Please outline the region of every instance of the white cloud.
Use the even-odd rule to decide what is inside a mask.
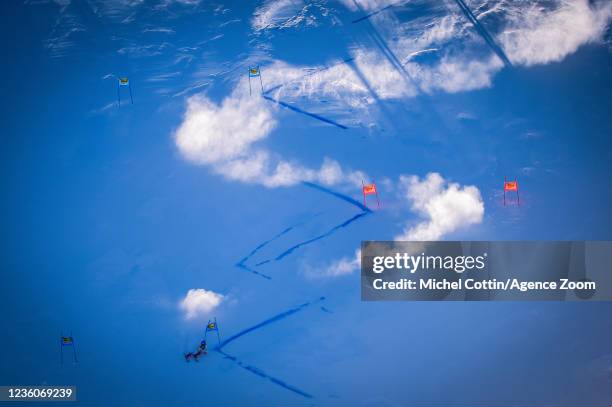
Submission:
[[[474,186],[462,186],[456,183],[448,183],[439,173],[429,173],[422,181],[416,176],[400,176],[399,186],[403,194],[402,198],[407,200],[412,210],[426,219],[412,227],[406,227],[402,234],[396,236],[393,240],[424,241],[441,239],[445,235],[461,228],[476,224],[481,222],[484,214],[484,206],[479,190]],[[352,257],[344,257],[334,261],[320,271],[308,271],[307,275],[313,277],[335,277],[350,274],[360,269],[361,254],[359,248]]]
[[[415,50],[411,48],[403,59],[407,61],[402,68],[393,64],[378,51],[357,49],[352,51],[354,70],[349,64],[334,60],[329,66],[308,67],[292,66],[278,60],[266,67],[266,76],[269,87],[283,85],[274,91],[275,98],[286,101],[301,98],[335,101],[335,105],[344,106],[345,110],[360,109],[360,116],[367,114],[369,108],[377,103],[377,99],[388,100],[415,97],[421,92],[431,93],[440,90],[451,93],[478,89],[491,86],[494,74],[503,68],[503,64],[495,55],[489,55],[483,59],[472,59],[454,56],[444,56],[435,62],[427,65],[411,61],[411,57],[424,51],[431,52],[431,49]]]
[[[455,58],[443,57],[438,64],[431,67],[425,68],[417,64],[408,63],[407,70],[412,73],[414,77],[418,78],[420,85],[424,91],[429,92],[436,90],[441,90],[451,93],[466,91],[484,88],[491,86],[492,80],[492,76],[503,67],[503,64],[497,56],[492,56],[483,61]]]
[[[267,0],[260,6],[256,10],[251,20],[251,27],[257,32],[274,28],[279,29],[293,28],[301,25],[310,26],[314,26],[318,25],[317,13],[319,17],[331,17],[331,10],[325,7],[327,1],[321,0],[317,0],[306,2],[302,0]],[[333,18],[332,23],[336,22]]]
[[[264,99],[259,97],[249,98],[235,92],[218,105],[203,96],[194,96],[188,99],[187,109],[184,120],[174,137],[180,150],[189,160],[202,164],[213,164],[239,158],[249,152],[253,143],[266,137],[276,125],[276,121],[273,117],[271,110]]]
[[[361,109],[361,116],[367,113],[368,108],[377,102],[376,98],[383,99],[397,99],[416,96],[418,92],[415,85],[376,51],[356,49],[352,51],[354,69],[348,64],[338,60],[332,61],[327,65],[311,67],[290,65],[282,61],[276,61],[265,68],[267,87],[281,86],[273,92],[276,98],[285,101],[292,101],[302,98],[313,100],[327,100],[332,106],[341,106],[346,111],[353,109]]]
[[[395,0],[338,0],[339,2],[352,11],[357,11],[360,9],[366,11],[372,11],[376,10],[381,9],[386,6],[395,4],[399,3]]]
[[[158,56],[163,54],[167,48],[172,47],[171,43],[165,42],[160,44],[138,45],[131,45],[123,47],[117,50],[118,54],[124,55],[135,58],[148,57]]]
[[[141,32],[146,33],[156,33],[171,34],[175,34],[175,31],[172,29],[164,27],[156,27],[152,28],[146,28]]]
[[[499,37],[502,46],[513,63],[527,66],[559,61],[576,51],[581,45],[601,40],[612,15],[612,3],[608,2],[598,5],[591,6],[588,0],[565,0],[556,2],[556,7],[548,8],[534,3],[527,7],[507,10],[507,25]]]
[[[135,10],[139,8],[144,2],[144,0],[90,0],[88,3],[92,10],[97,16],[117,21],[125,22],[131,21],[131,19],[125,20],[126,16],[130,15]]]
[[[324,272],[316,275],[323,277],[336,277],[349,274],[359,270],[361,265],[361,252],[359,249],[355,251],[354,257],[344,257],[331,263],[330,265],[325,268]]]
[[[175,142],[182,155],[187,159],[197,164],[209,166],[216,172],[231,180],[248,183],[257,183],[270,188],[289,186],[305,181],[319,182],[325,185],[336,185],[342,183],[359,184],[364,175],[360,172],[345,172],[336,161],[330,158],[324,158],[320,168],[316,169],[306,167],[296,162],[284,159],[262,147],[256,146],[258,142],[268,137],[277,124],[274,114],[276,107],[261,97],[251,97],[242,91],[246,86],[245,82],[240,82],[233,93],[218,105],[204,96],[194,96],[188,99],[186,112],[182,123],[174,134]]]
[[[412,97],[417,95],[418,91],[410,79],[405,77],[401,70],[396,67],[387,59],[381,56],[379,52],[371,51],[356,51],[354,54],[356,67],[362,73],[369,85],[380,99],[398,99],[404,97]]]
[[[225,297],[221,294],[203,289],[190,289],[184,298],[180,301],[179,306],[182,311],[184,311],[186,320],[193,319],[208,314],[218,307]]]
[[[392,11],[380,13],[369,20],[379,33],[385,46],[403,63],[414,85],[407,84],[398,69],[387,61],[383,53],[373,48],[354,51],[356,63],[366,79],[382,99],[410,97],[422,92],[444,91],[450,93],[475,90],[491,86],[494,75],[504,67],[502,61],[488,49],[482,39],[458,8],[443,9],[438,7],[426,15],[407,21],[400,21]],[[490,18],[494,19],[490,26],[500,25],[502,30],[498,34],[492,33],[513,64],[528,66],[558,61],[573,53],[584,44],[601,41],[612,17],[612,2],[602,2],[593,5],[587,0],[555,0],[551,1],[507,2],[481,5],[478,17],[486,27]],[[358,4],[366,11],[377,10],[391,2],[380,0],[361,0]],[[357,85],[343,89],[357,98],[366,93],[359,81],[349,72],[347,78]],[[356,10],[353,0],[341,0],[349,9]],[[331,77],[342,75],[339,71],[324,74]],[[420,61],[416,56],[428,54],[426,60]]]
[[[285,23],[293,17],[295,17],[296,13],[304,7],[304,2],[300,0],[268,0],[256,10],[251,22],[251,26],[256,30],[262,30],[277,27]],[[300,22],[298,21],[293,23],[296,24]]]
[[[404,195],[411,204],[411,209],[425,218],[422,222],[414,226],[405,228],[401,235],[395,237],[395,240],[437,240],[449,233],[461,228],[481,222],[484,214],[484,206],[480,192],[475,186],[462,186],[456,183],[448,183],[439,173],[429,173],[422,181],[416,176],[400,176],[400,183],[404,191]]]

